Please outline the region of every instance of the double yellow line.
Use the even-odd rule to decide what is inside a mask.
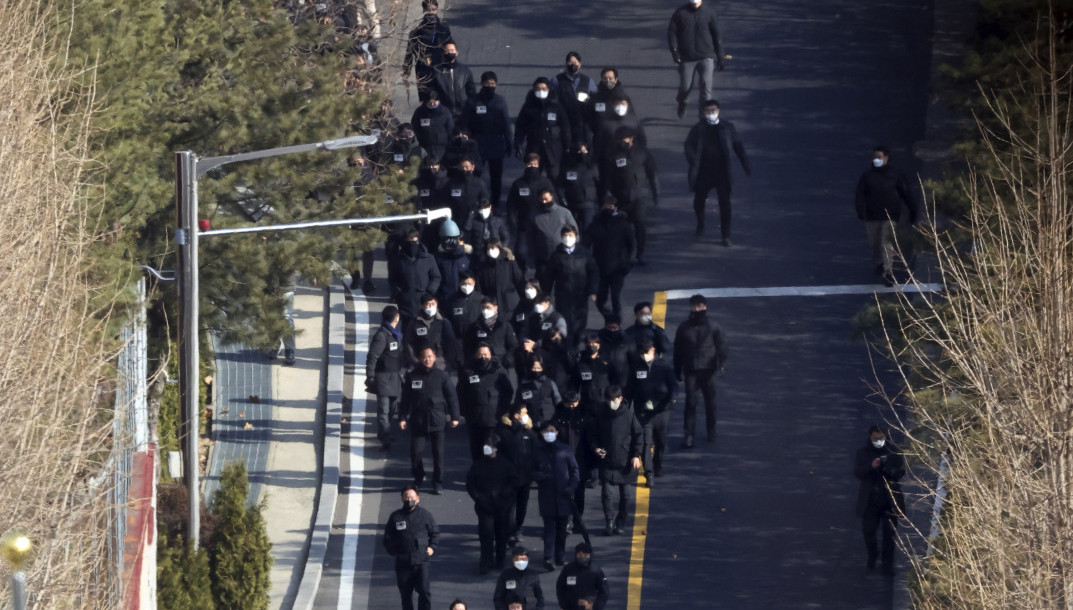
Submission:
[[[648,487],[641,484],[642,474],[638,480],[634,521],[632,533],[630,559],[627,588],[627,610],[640,610],[645,549],[649,513],[650,493]],[[652,323],[665,328],[667,302],[667,292],[655,292],[652,307]]]

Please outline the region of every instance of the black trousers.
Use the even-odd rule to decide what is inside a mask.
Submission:
[[[651,478],[654,473],[662,470],[663,455],[667,446],[670,415],[670,410],[666,410],[647,419],[643,426],[644,436],[644,448],[642,454],[642,460],[646,478]]]
[[[397,585],[400,592],[403,610],[414,610],[413,595],[416,591],[418,598],[418,610],[431,610],[431,599],[430,592],[428,562],[411,565],[395,565]]]
[[[624,209],[634,229],[636,245],[636,257],[641,258],[645,251],[647,235],[647,222],[646,218],[648,202],[644,201],[634,202]]]
[[[588,313],[589,301],[587,296],[575,301],[555,302],[559,312],[565,319],[568,329],[568,335],[567,340],[572,346],[578,343],[586,328],[588,320]]]
[[[881,559],[883,567],[887,569],[892,568],[894,555],[896,519],[893,513],[885,506],[873,506],[869,505],[866,509],[862,519],[862,531],[867,552],[868,567],[874,567],[877,557]],[[881,552],[877,548],[877,534],[880,527],[882,527],[882,541]]]
[[[629,496],[629,485],[625,483],[612,483],[601,473],[601,499],[605,522],[621,528],[625,527],[628,512]]]
[[[601,273],[597,295],[597,308],[603,313],[607,312],[606,305],[606,301],[610,295],[611,307],[610,311],[616,315],[621,315],[621,296],[627,271],[621,271],[608,274]]]
[[[488,166],[490,197],[494,207],[498,210],[502,191],[502,179],[504,160],[503,158],[490,158],[485,160]]]
[[[543,554],[544,560],[550,560],[554,559],[560,562],[564,561],[566,540],[567,534],[567,526],[570,516],[543,516],[544,525],[543,534],[544,549]]]
[[[376,401],[377,407],[377,438],[383,444],[387,445],[393,443],[393,432],[392,421],[398,418],[398,405],[399,397],[381,395],[377,395]]]
[[[692,436],[695,430],[696,416],[696,410],[699,403],[703,400],[706,418],[706,428],[710,435],[714,433],[716,426],[716,391],[715,380],[716,372],[713,368],[689,372],[685,373],[685,389],[686,393],[684,415],[684,431],[686,435]]]
[[[506,506],[495,512],[477,509],[478,534],[480,543],[480,569],[489,569],[501,567],[505,559],[508,537],[510,536],[511,506]]]
[[[527,515],[529,501],[531,489],[531,482],[526,482],[517,489],[515,509],[511,516],[510,531],[520,533]]]
[[[726,239],[730,238],[732,216],[730,199],[731,191],[729,184],[724,181],[717,182],[710,179],[698,179],[695,189],[694,200],[694,209],[699,227],[704,226],[706,200],[711,190],[716,190],[719,208],[721,236]]]
[[[444,445],[445,435],[444,430],[434,430],[426,432],[413,432],[411,439],[411,473],[415,481],[419,484],[425,480],[425,470],[423,462],[423,455],[427,438],[431,443],[433,463],[433,484],[442,484],[443,478]]]

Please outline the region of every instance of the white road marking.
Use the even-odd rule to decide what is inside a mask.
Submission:
[[[813,286],[719,288],[706,288],[687,290],[666,290],[666,300],[677,300],[686,299],[695,294],[700,294],[707,298],[733,298],[797,296],[822,296],[864,294],[907,293],[927,293],[942,292],[947,289],[944,284],[933,283],[929,284],[897,284],[891,287],[876,285],[847,285]]]

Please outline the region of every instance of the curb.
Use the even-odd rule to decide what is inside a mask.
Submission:
[[[322,472],[315,517],[310,536],[308,555],[300,584],[292,608],[302,610],[312,610],[315,601],[324,567],[339,491],[341,436],[341,418],[344,398],[343,392],[346,328],[345,288],[338,284],[333,284],[330,290],[327,333],[327,375]]]

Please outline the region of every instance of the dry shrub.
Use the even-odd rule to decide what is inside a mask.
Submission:
[[[71,80],[60,69],[64,41],[50,39],[48,6],[33,0],[16,0],[0,3],[0,122],[0,316],[0,494],[0,532],[22,531],[31,537],[37,550],[26,570],[32,608],[107,607],[114,580],[105,546],[109,476],[104,472],[110,446],[111,406],[99,380],[113,377],[103,339],[104,314],[88,310],[89,294],[103,289],[85,282],[86,248],[91,239],[82,182],[89,114],[87,92],[70,90]],[[0,566],[0,600],[9,597],[7,566]]]
[[[898,356],[926,381],[910,383],[910,419],[901,426],[909,438],[908,451],[932,469],[927,485],[933,485],[941,455],[950,463],[944,482],[949,492],[929,558],[913,557],[918,578],[913,593],[916,608],[999,608],[1040,609],[1073,608],[1073,207],[1068,190],[1072,179],[1073,114],[1068,67],[1057,65],[1053,44],[1025,62],[1020,90],[1006,96],[988,96],[993,117],[979,123],[988,159],[965,183],[972,204],[968,224],[974,237],[973,248],[955,247],[933,233],[939,246],[939,263],[946,283],[957,288],[948,298],[906,308],[901,331],[912,339]]]

